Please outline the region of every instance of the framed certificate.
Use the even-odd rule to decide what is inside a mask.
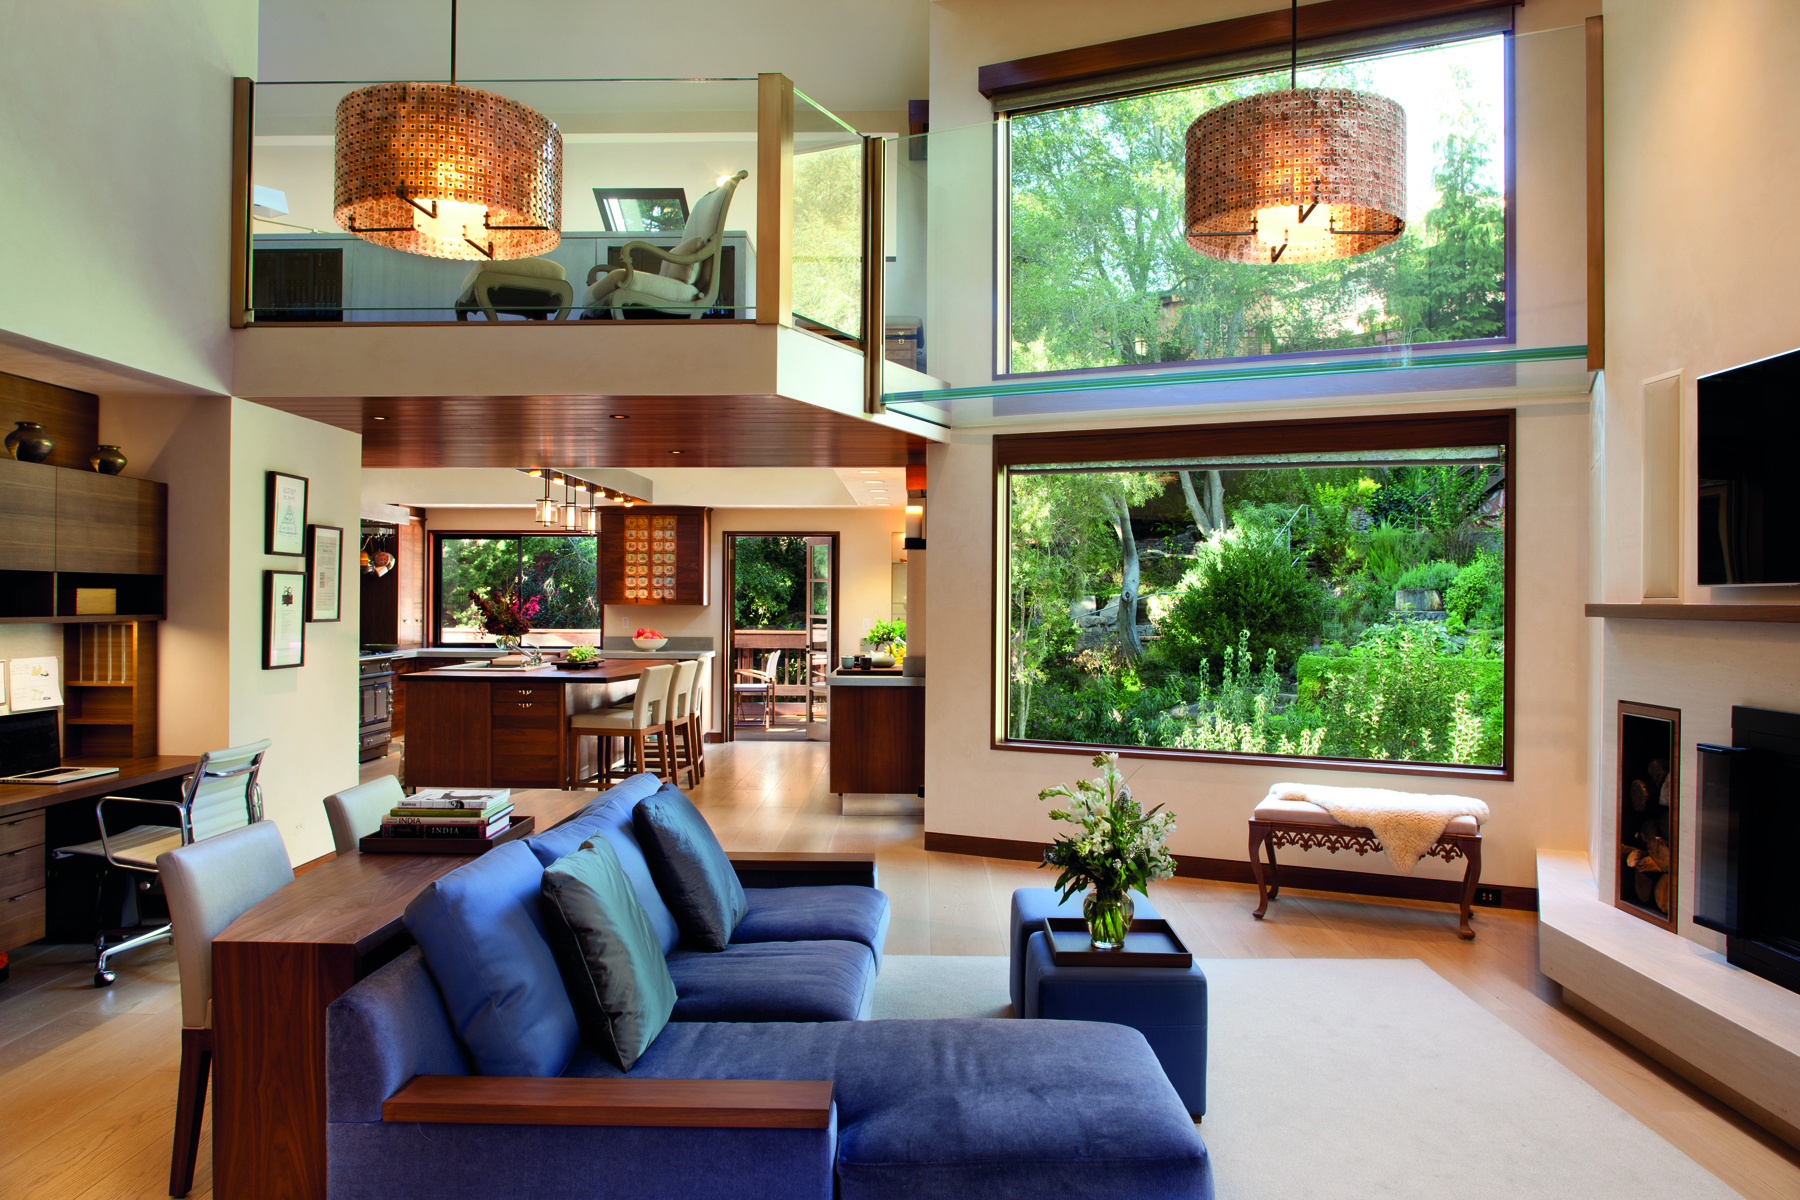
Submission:
[[[304,606],[307,576],[299,571],[267,570],[264,577],[263,670],[297,668],[304,664]]]
[[[343,531],[340,527],[309,525],[306,573],[307,587],[306,620],[313,622],[335,622],[340,620]]]
[[[266,475],[266,555],[301,556],[306,552],[307,478],[270,470]]]

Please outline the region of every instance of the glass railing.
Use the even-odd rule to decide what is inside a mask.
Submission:
[[[796,89],[794,96],[793,210],[792,239],[792,307],[794,324],[835,339],[860,343],[862,335],[864,185],[862,138],[856,131]]]
[[[563,137],[559,240],[530,270],[563,277],[533,288],[532,277],[472,250],[466,259],[427,257],[357,238],[340,227],[334,211],[335,116],[339,100],[366,82],[259,83],[254,94],[252,243],[245,304],[257,321],[401,322],[524,317],[557,320],[658,318],[743,319],[755,316],[757,193],[754,177],[736,184],[724,215],[718,252],[699,263],[670,263],[647,246],[673,252],[706,195],[757,165],[758,80],[750,79],[463,80],[459,82],[524,103],[556,124]],[[647,285],[618,287],[628,247],[633,274],[657,277]],[[499,277],[475,286],[483,269]]]

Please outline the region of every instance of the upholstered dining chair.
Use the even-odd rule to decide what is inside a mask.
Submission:
[[[573,286],[566,280],[566,270],[559,264],[545,257],[477,263],[464,278],[461,291],[454,305],[458,321],[466,321],[474,312],[481,312],[489,321],[497,321],[501,315],[519,316],[529,320],[566,320],[574,299]]]
[[[677,662],[664,709],[664,742],[669,778],[679,785],[684,771],[688,777],[688,786],[692,787],[698,780],[690,715],[693,690],[699,667],[698,660],[688,659]]]
[[[736,669],[733,673],[731,717],[734,729],[739,722],[738,718],[742,700],[747,697],[759,697],[762,702],[763,724],[765,730],[771,728],[774,705],[774,689],[779,676],[779,670],[782,651],[775,651],[770,654],[763,669],[745,668]]]
[[[257,778],[261,761],[271,742],[266,740],[203,754],[193,773],[184,779],[179,800],[106,795],[96,802],[95,813],[101,836],[97,841],[57,848],[50,857],[59,859],[75,856],[99,857],[112,866],[150,879],[137,879],[121,907],[121,917],[136,914],[135,890],[147,890],[157,875],[157,859],[164,851],[208,839],[262,819],[262,800]],[[97,935],[95,987],[107,987],[115,978],[107,963],[112,956],[170,936],[171,926],[166,923],[157,926],[102,929]],[[177,825],[141,825],[109,834],[102,809],[107,802],[162,805],[176,809]]]
[[[649,770],[648,738],[656,737],[660,769],[656,772],[666,779],[671,778],[669,744],[664,717],[670,687],[676,668],[674,664],[658,663],[644,669],[638,678],[636,693],[630,708],[600,709],[574,715],[569,720],[568,764],[571,787],[582,787],[586,781],[580,779],[579,760],[580,738],[588,736],[598,737],[597,771],[594,781],[603,790],[612,777],[611,739],[616,736],[624,740],[627,747],[627,772]]]
[[[704,728],[702,722],[703,699],[705,694],[704,686],[710,673],[709,660],[697,660],[695,674],[690,686],[686,703],[688,730],[696,779],[703,778],[706,772]]]
[[[384,776],[325,797],[324,804],[337,855],[343,856],[358,849],[361,837],[378,832],[381,825],[381,818],[405,799],[405,793],[395,776]]]
[[[622,318],[626,307],[648,308],[662,315],[698,319],[716,304],[721,279],[720,260],[723,250],[726,219],[735,190],[748,173],[741,170],[701,197],[694,207],[675,247],[663,248],[644,241],[631,241],[619,249],[623,266],[609,270],[604,264],[591,268],[581,304],[583,320]],[[657,275],[637,270],[632,263],[632,254],[640,249],[661,260]]]
[[[155,862],[168,900],[179,967],[182,1010],[182,1045],[169,1191],[170,1196],[185,1197],[192,1186],[213,1051],[212,1026],[212,941],[236,919],[295,878],[282,838],[273,822],[258,820],[251,825],[160,853]]]

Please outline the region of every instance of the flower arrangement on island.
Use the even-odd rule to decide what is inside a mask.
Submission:
[[[1097,778],[1052,786],[1039,792],[1039,801],[1068,800],[1067,807],[1051,810],[1050,817],[1081,827],[1081,835],[1064,835],[1045,848],[1043,865],[1062,869],[1056,884],[1064,903],[1084,887],[1091,889],[1083,908],[1095,950],[1122,949],[1133,915],[1130,891],[1173,876],[1176,863],[1165,842],[1175,827],[1173,814],[1163,812],[1161,804],[1144,813],[1117,768],[1117,753],[1095,755],[1091,763],[1101,771]]]
[[[540,602],[537,597],[523,599],[517,589],[490,588],[485,596],[472,588],[469,594],[471,601],[481,613],[484,631],[496,636],[496,641],[502,645],[515,644],[532,630],[531,619],[539,612]]]

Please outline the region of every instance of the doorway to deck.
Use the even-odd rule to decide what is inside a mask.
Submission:
[[[726,581],[731,601],[726,610],[723,739],[829,740],[829,676],[834,662],[838,613],[838,532],[728,532],[724,538]]]

